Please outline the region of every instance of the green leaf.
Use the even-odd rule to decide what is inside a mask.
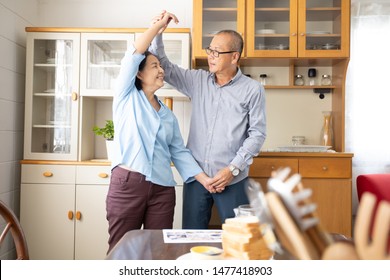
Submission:
[[[114,138],[114,125],[112,120],[106,120],[106,123],[104,127],[102,127],[94,126],[92,130],[97,135],[102,136],[106,139],[109,140],[113,140]]]

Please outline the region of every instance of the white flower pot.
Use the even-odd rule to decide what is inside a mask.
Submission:
[[[112,160],[112,156],[114,151],[114,141],[112,140],[106,140],[106,141],[107,157],[110,162]]]

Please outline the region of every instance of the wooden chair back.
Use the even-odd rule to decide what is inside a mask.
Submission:
[[[17,259],[22,260],[28,260],[29,258],[28,249],[26,239],[20,223],[18,219],[12,210],[0,200],[0,213],[5,222],[5,226],[1,234],[0,239],[0,246],[1,246],[7,235],[10,231],[15,245],[17,255]]]

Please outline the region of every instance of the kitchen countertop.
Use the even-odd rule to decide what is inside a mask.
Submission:
[[[277,157],[282,157],[284,158],[289,157],[293,158],[302,157],[324,157],[345,158],[349,158],[353,157],[354,153],[327,152],[288,152],[266,151],[261,151],[256,158]],[[23,164],[36,164],[59,165],[78,165],[99,166],[109,166],[112,164],[107,160],[96,160],[74,161],[47,160],[21,160],[20,163]]]
[[[257,157],[294,157],[292,158],[301,157],[329,157],[342,158],[346,158],[353,157],[354,153],[333,152],[287,152],[267,151],[261,151]]]

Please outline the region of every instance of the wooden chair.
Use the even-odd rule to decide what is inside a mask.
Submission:
[[[0,247],[10,230],[16,248],[17,258],[19,260],[28,260],[29,258],[27,243],[25,237],[24,233],[21,227],[19,220],[11,209],[0,200],[0,213],[2,217],[6,223],[5,227],[1,234],[0,239]]]

